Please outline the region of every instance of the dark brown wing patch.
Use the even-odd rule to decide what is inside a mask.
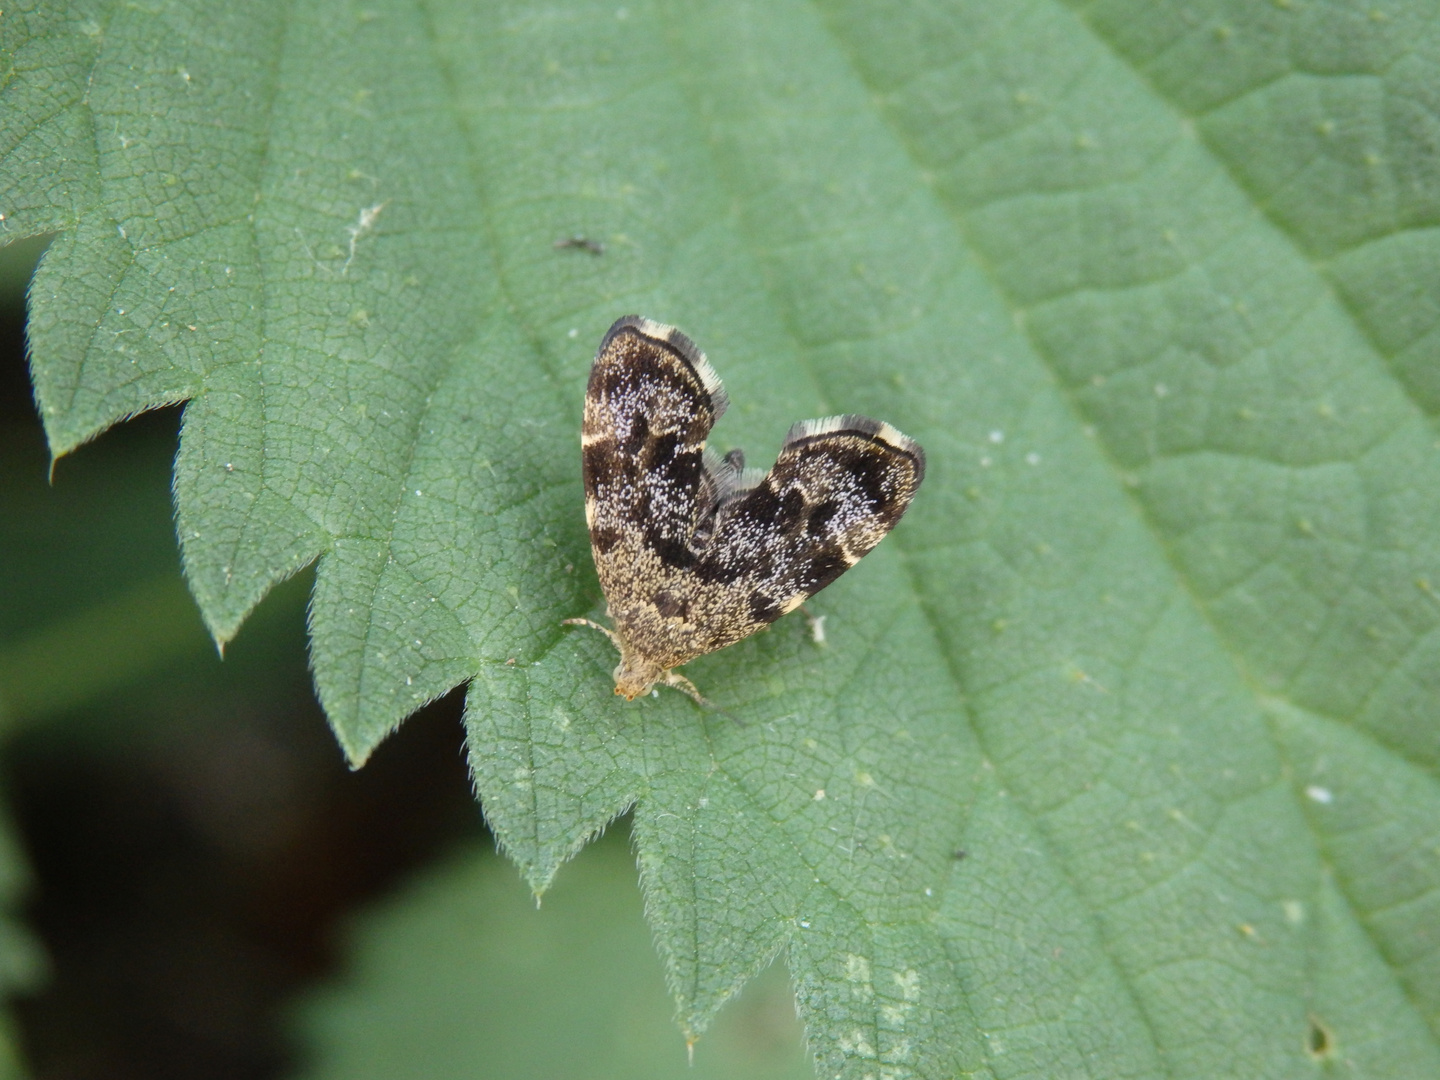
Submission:
[[[679,331],[636,315],[617,320],[603,339],[589,378],[582,429],[583,463],[587,516],[593,541],[604,540],[606,555],[615,548],[616,538],[644,523],[646,543],[671,567],[682,568],[694,564],[693,542],[700,491],[705,480],[704,449],[709,430],[728,405],[724,390],[702,353]],[[719,493],[706,495],[713,504]]]

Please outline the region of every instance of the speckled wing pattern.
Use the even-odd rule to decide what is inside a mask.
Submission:
[[[631,689],[687,661],[740,640],[794,609],[853,565],[888,533],[909,506],[923,476],[924,456],[920,446],[888,424],[853,415],[800,422],[790,430],[774,467],[764,475],[746,468],[738,450],[721,459],[705,450],[707,436],[728,405],[724,389],[702,352],[677,329],[637,316],[626,316],[612,325],[599,347],[588,384],[582,433],[586,511],[595,561],[623,658],[616,675],[618,693],[627,660],[640,673]]]

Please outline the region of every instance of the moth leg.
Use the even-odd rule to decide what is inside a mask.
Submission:
[[[614,631],[594,621],[583,618],[568,618],[561,621],[561,625],[576,625],[585,626],[602,632],[618,650],[621,650],[621,643]]]
[[[674,670],[670,670],[665,673],[662,684],[676,689],[685,694],[699,705],[706,708],[715,708],[714,703],[705,698],[691,680]]]
[[[743,726],[744,722],[734,715],[703,696],[693,682],[675,670],[668,670],[660,684],[676,689],[692,699],[695,703],[703,708],[718,712]]]

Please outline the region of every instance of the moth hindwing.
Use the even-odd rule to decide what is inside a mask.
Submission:
[[[613,323],[600,344],[588,382],[582,428],[585,505],[593,554],[614,631],[606,630],[622,654],[614,673],[616,693],[632,700],[658,683],[677,687],[703,703],[693,685],[673,669],[699,656],[723,648],[761,629],[825,587],[879,543],[906,511],[924,475],[922,447],[888,424],[855,414],[795,423],[769,473],[744,469],[744,455],[735,450],[722,459],[706,451],[706,438],[729,404],[723,386],[701,351],[676,328],[633,315]]]

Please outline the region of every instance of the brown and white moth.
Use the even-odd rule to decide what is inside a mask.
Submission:
[[[600,344],[589,379],[582,424],[584,500],[594,559],[615,631],[579,618],[564,621],[598,628],[610,636],[622,655],[614,672],[615,692],[631,700],[659,684],[673,686],[705,704],[692,682],[672,669],[755,633],[824,588],[879,543],[906,511],[924,475],[922,447],[888,424],[854,414],[799,422],[792,427],[770,472],[746,469],[739,449],[721,458],[706,450],[706,437],[729,403],[721,382],[700,350],[678,330],[636,315],[616,320]]]

